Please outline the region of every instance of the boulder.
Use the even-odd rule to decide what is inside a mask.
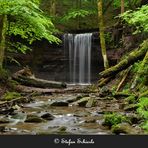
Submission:
[[[30,114],[28,115],[27,116],[27,117],[25,121],[25,122],[36,123],[40,123],[46,121],[44,119],[36,115]]]

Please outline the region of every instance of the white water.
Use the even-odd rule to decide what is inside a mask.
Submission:
[[[91,43],[92,33],[87,33],[83,34],[75,34],[77,35],[71,34],[66,34],[64,37],[65,47],[67,51],[68,48],[69,64],[69,82],[73,84],[90,84],[91,82]]]

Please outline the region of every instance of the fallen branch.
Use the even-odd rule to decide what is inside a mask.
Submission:
[[[50,81],[42,79],[35,78],[35,77],[31,70],[27,65],[26,67],[25,67],[21,70],[18,71],[12,75],[12,79],[23,85],[28,86],[36,87],[41,88],[66,88],[66,83],[54,81]]]
[[[121,81],[118,85],[116,91],[117,93],[119,91],[126,79],[132,67],[131,65],[129,68],[125,70],[124,75]]]

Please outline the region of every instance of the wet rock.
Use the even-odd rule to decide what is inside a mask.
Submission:
[[[82,106],[80,107],[85,107],[90,98],[91,97],[85,97],[71,104],[73,105]]]
[[[81,99],[82,98],[76,97],[71,97],[65,100],[69,103],[72,103],[77,101]]]
[[[27,115],[27,117],[25,121],[25,122],[38,123],[44,122],[45,120],[38,116],[36,115],[31,114]]]
[[[110,91],[108,87],[104,86],[105,87],[102,87],[99,93],[99,96],[102,97],[108,96],[112,96],[112,92]]]
[[[137,104],[128,104],[130,105],[126,105],[124,108],[125,111],[136,111],[138,107]]]
[[[55,101],[51,102],[50,106],[68,106],[68,102],[66,101]]]
[[[96,104],[96,100],[94,98],[90,98],[86,104],[86,106],[84,107],[89,108],[94,107]]]
[[[18,112],[13,112],[15,113],[11,114],[11,119],[16,119],[25,120],[27,115],[24,111],[19,111],[21,112],[16,111]]]
[[[84,121],[86,122],[84,123],[96,123],[96,119],[88,119]]]
[[[9,130],[8,128],[4,126],[0,126],[0,132],[5,132]]]
[[[138,124],[142,119],[138,114],[130,113],[126,114],[126,115],[128,119],[131,123],[132,124]]]
[[[80,94],[78,95],[77,96],[78,101],[79,100],[85,97],[89,97],[89,94]]]
[[[5,118],[4,118],[0,118],[0,124],[3,124],[11,122],[7,119]]]
[[[119,123],[121,124],[114,125],[111,130],[112,132],[118,135],[122,133],[127,134],[137,134],[137,130],[133,128],[130,124],[126,123]]]
[[[41,119],[42,118],[46,120],[53,120],[55,118],[52,114],[48,113],[45,113],[41,115]]]
[[[58,131],[61,132],[65,132],[67,129],[67,127],[63,126],[59,128]]]

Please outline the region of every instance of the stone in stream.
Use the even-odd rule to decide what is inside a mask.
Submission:
[[[88,119],[84,121],[86,122],[84,123],[96,123],[96,119]]]
[[[139,132],[137,129],[133,128],[130,124],[126,123],[119,123],[121,124],[114,125],[111,130],[112,132],[118,135],[123,133],[126,134],[133,134],[131,135],[135,134],[138,134]]]
[[[84,107],[89,108],[94,107],[96,104],[96,100],[94,98],[90,98],[86,104],[86,106]]]
[[[73,106],[74,105],[78,106],[85,107],[87,103],[89,100],[90,99],[92,98],[89,97],[85,97],[71,104]]]
[[[37,115],[32,114],[28,114],[26,119],[25,122],[36,123],[40,123],[45,121],[45,120]]]
[[[10,123],[10,121],[8,119],[4,118],[0,118],[0,124]]]
[[[140,120],[143,120],[141,116],[137,114],[133,113],[127,113],[126,116],[131,123],[132,124],[138,124],[142,121]]]
[[[66,102],[71,103],[75,102],[81,99],[82,98],[77,97],[73,96],[75,97],[68,97],[70,98],[66,99],[65,98]]]
[[[0,132],[4,132],[9,131],[9,128],[5,126],[0,126]]]
[[[53,120],[55,118],[52,114],[48,113],[44,113],[41,115],[41,119],[42,118],[46,120]]]
[[[59,100],[61,101],[57,100],[59,101],[55,100],[57,101],[52,101],[50,104],[50,106],[68,106],[68,102],[67,101],[63,101]]]

